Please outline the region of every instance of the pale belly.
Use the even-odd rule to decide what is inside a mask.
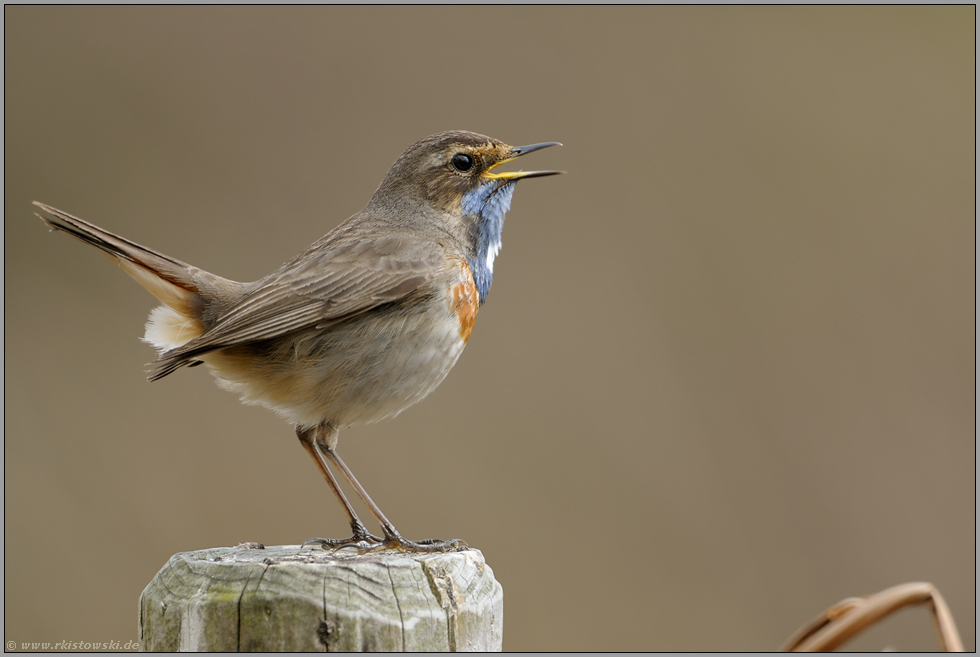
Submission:
[[[239,395],[244,403],[260,405],[271,409],[295,425],[311,427],[325,421],[339,429],[353,424],[373,422],[392,417],[424,398],[441,383],[462,353],[469,330],[461,332],[460,318],[442,300],[430,298],[422,303],[432,304],[427,313],[420,313],[418,308],[391,307],[376,310],[324,329],[306,329],[272,340],[224,349],[201,357],[216,377],[220,386]]]

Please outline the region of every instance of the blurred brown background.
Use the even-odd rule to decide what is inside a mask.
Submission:
[[[393,421],[345,431],[340,452],[402,532],[411,537],[461,537],[484,553],[505,590],[505,648],[512,650],[762,650],[775,648],[802,623],[839,599],[914,580],[932,581],[946,595],[969,648],[975,647],[974,8],[245,8],[5,8],[5,641],[128,640],[137,637],[137,596],[172,553],[245,541],[285,544],[348,531],[340,509],[285,422],[218,389],[202,367],[148,385],[142,368],[155,354],[138,340],[154,299],[90,248],[44,230],[29,203],[39,199],[209,271],[245,281],[263,276],[364,205],[396,157],[415,140],[444,129],[470,129],[516,144],[560,139],[566,147],[535,154],[527,167],[567,169],[570,175],[521,184],[509,214],[492,293],[465,354],[440,390]],[[936,645],[925,610],[906,612],[850,647],[930,649]]]

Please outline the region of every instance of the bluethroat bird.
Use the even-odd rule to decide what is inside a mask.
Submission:
[[[494,262],[500,250],[502,227],[518,180],[553,175],[561,171],[494,171],[498,166],[558,142],[515,147],[473,132],[454,131],[435,134],[411,146],[396,160],[366,207],[265,278],[249,284],[228,280],[139,245],[38,201],[44,223],[99,248],[163,304],[151,311],[143,340],[159,350],[148,379],[155,381],[185,366],[207,365],[222,388],[238,394],[244,403],[265,406],[288,420],[345,511],[353,533],[349,539],[309,539],[325,549],[353,546],[364,552],[392,548],[402,551],[442,552],[466,545],[460,539],[411,541],[402,537],[336,452],[340,428],[390,418],[423,399],[442,382],[459,357],[473,329],[478,309],[486,300],[492,282]],[[380,523],[383,537],[372,535],[358,517],[330,469],[333,464]]]

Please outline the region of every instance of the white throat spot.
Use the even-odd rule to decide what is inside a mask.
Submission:
[[[501,242],[497,241],[490,244],[487,251],[486,262],[487,269],[491,274],[493,271],[493,266],[496,255],[499,253],[501,246]]]

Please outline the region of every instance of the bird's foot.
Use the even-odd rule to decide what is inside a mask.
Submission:
[[[369,534],[364,535],[354,535],[346,539],[312,538],[304,542],[302,546],[318,545],[325,550],[335,550],[352,547],[362,554],[387,550],[396,550],[400,552],[435,553],[442,553],[456,551],[467,548],[467,544],[460,539],[443,540],[437,539],[426,539],[418,541],[411,541],[404,538],[399,535],[389,536],[383,539]]]
[[[305,547],[313,545],[319,545],[325,550],[335,550],[348,547],[353,547],[357,548],[359,552],[365,552],[382,543],[382,539],[373,536],[365,537],[352,536],[345,539],[311,538],[302,543],[301,547]]]
[[[367,531],[360,523],[352,527],[353,533],[351,537],[344,539],[311,538],[303,543],[302,547],[313,545],[319,545],[325,550],[334,550],[349,547],[356,547],[360,553],[367,551],[385,542],[382,538],[375,536]]]
[[[400,534],[385,532],[385,538],[379,545],[370,547],[366,552],[374,552],[392,549],[402,552],[433,553],[441,553],[457,551],[467,548],[467,544],[461,539],[442,540],[438,539],[426,539],[414,542],[404,538]]]

